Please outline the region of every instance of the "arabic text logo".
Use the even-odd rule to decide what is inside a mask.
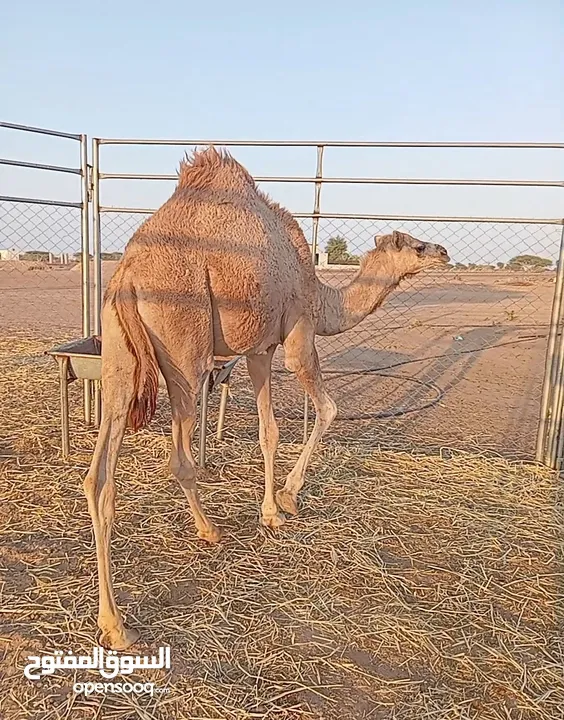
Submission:
[[[170,669],[170,647],[160,647],[158,657],[124,655],[118,656],[116,651],[107,651],[100,647],[94,647],[92,656],[76,656],[69,650],[65,656],[62,650],[56,650],[53,655],[35,656],[28,656],[29,663],[24,669],[24,675],[31,680],[38,680],[44,675],[51,675],[58,669],[67,670],[78,669],[97,670],[104,678],[112,679],[119,673],[125,675],[131,674],[134,670],[155,669],[163,668]]]

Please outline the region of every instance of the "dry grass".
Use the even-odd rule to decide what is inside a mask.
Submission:
[[[53,343],[21,336],[0,340],[2,429],[0,434],[1,498],[0,654],[3,676],[0,688],[0,716],[8,720],[77,718],[208,719],[375,719],[420,720],[557,718],[564,702],[562,666],[562,577],[558,554],[561,533],[556,478],[544,469],[459,453],[446,458],[384,452],[332,442],[317,453],[303,495],[301,515],[275,534],[258,526],[263,469],[254,427],[231,425],[226,441],[209,449],[209,474],[200,482],[204,504],[226,533],[220,545],[209,548],[198,540],[183,496],[166,471],[169,445],[165,406],[151,429],[126,438],[118,473],[118,510],[113,546],[117,595],[128,622],[143,632],[138,651],[171,644],[172,671],[148,671],[135,679],[169,687],[170,693],[158,696],[85,696],[72,693],[73,676],[61,672],[33,684],[22,675],[27,655],[62,648],[88,652],[96,640],[96,566],[90,521],[81,488],[96,434],[75,424],[72,459],[64,464],[59,457],[58,397],[54,362],[39,354]],[[278,464],[280,476],[297,459],[298,446],[282,445]],[[99,676],[77,675],[75,679],[97,681]]]

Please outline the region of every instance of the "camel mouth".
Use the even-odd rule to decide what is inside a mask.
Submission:
[[[449,258],[440,257],[432,259],[430,263],[429,262],[429,267],[434,268],[438,268],[446,266],[449,262]]]
[[[435,258],[430,258],[426,264],[426,270],[433,269],[438,269],[443,268],[448,265],[450,259],[442,257],[433,257]]]
[[[447,250],[443,246],[439,245],[435,245],[433,249],[432,260],[434,266],[441,266],[446,264],[450,262],[450,257]]]

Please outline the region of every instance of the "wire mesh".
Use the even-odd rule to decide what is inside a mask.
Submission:
[[[358,258],[373,246],[373,236],[399,228],[421,239],[444,244],[452,258],[451,266],[441,271],[431,271],[402,283],[381,308],[350,331],[331,337],[317,337],[317,346],[326,382],[339,408],[339,418],[327,436],[400,448],[453,447],[496,451],[518,457],[532,457],[534,450],[555,271],[541,268],[538,257],[552,262],[558,255],[561,226],[489,223],[397,222],[322,217],[319,222],[318,275],[324,283],[345,288],[358,270]],[[274,402],[284,438],[299,441],[302,435],[303,394],[293,376],[284,370],[281,350],[275,356]],[[102,213],[103,278],[106,283],[125,244],[147,215],[128,213]],[[251,425],[257,423],[254,396],[242,364],[234,375],[229,412],[246,414]],[[346,241],[346,254],[325,253],[334,238]],[[307,239],[311,238],[312,218],[299,219]]]
[[[512,225],[473,223],[376,223],[372,221],[321,219],[320,246],[326,247],[331,238],[346,239],[350,262],[371,246],[373,236],[399,227],[421,239],[445,244],[453,260],[452,267],[442,271],[429,272],[403,283],[375,313],[353,329],[341,335],[316,339],[325,378],[339,409],[339,420],[328,434],[401,448],[429,448],[450,447],[498,451],[511,456],[531,457],[534,453],[551,303],[555,271],[538,269],[533,258],[510,262],[520,256],[542,257],[549,261],[557,257],[561,227],[548,225]],[[278,393],[279,414],[298,419],[302,412],[292,380],[282,374],[284,388]],[[322,281],[341,288],[351,281],[357,268],[332,265],[317,270]]]
[[[81,301],[82,293],[80,253],[81,249],[81,208],[32,203],[0,201],[0,324],[3,328],[25,330],[50,335],[56,330],[66,335],[81,333]]]

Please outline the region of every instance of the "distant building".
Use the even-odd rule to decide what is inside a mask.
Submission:
[[[6,249],[0,249],[0,261],[4,261],[17,260],[19,259],[19,252],[13,249],[12,250]]]
[[[316,264],[320,267],[328,267],[329,265],[328,257],[328,253],[324,252],[321,252],[316,254],[317,263]]]
[[[318,247],[318,251],[315,254],[314,261],[314,265],[321,267],[326,267],[328,264],[328,254],[324,252],[320,252]],[[309,248],[312,253],[312,244],[308,243]]]

